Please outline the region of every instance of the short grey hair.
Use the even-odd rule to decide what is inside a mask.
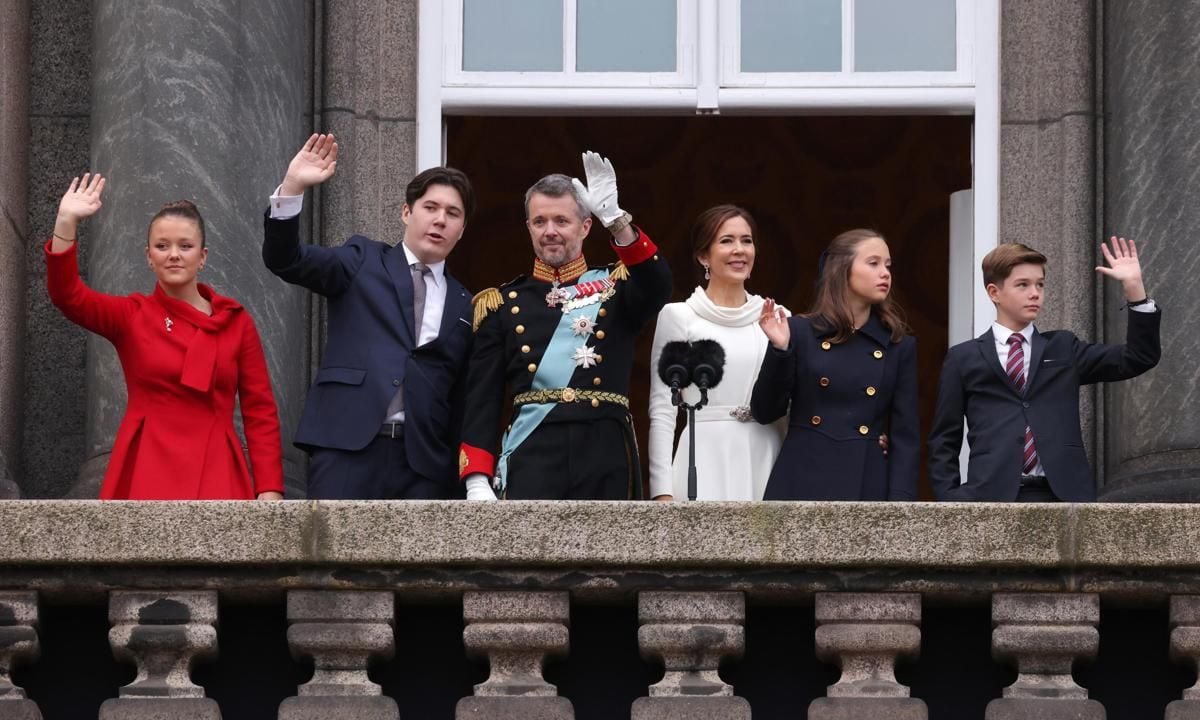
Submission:
[[[590,213],[585,207],[570,177],[560,173],[554,173],[541,178],[526,191],[524,202],[526,218],[529,218],[529,205],[531,197],[535,194],[539,194],[554,198],[558,198],[570,195],[575,202],[578,216],[581,221],[585,220],[589,217]]]

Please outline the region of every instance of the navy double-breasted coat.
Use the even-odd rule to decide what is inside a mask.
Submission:
[[[795,316],[789,320],[791,339],[788,350],[768,347],[751,399],[752,416],[760,423],[770,423],[787,413],[790,417],[787,435],[766,487],[764,500],[915,500],[920,456],[915,338],[907,335],[896,343],[874,312],[866,324],[843,343],[832,343],[833,333],[816,328],[810,318]],[[879,436],[888,434],[888,454],[880,448]]]

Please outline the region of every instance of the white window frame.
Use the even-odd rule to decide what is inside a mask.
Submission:
[[[578,0],[563,0],[563,54],[561,71],[466,71],[462,69],[464,8],[464,0],[449,0],[443,3],[444,51],[444,85],[450,87],[507,87],[511,88],[566,87],[598,88],[611,87],[648,87],[683,88],[695,86],[695,49],[697,3],[693,0],[676,0],[676,70],[672,72],[644,72],[632,71],[586,72],[576,70],[577,50],[577,14]]]
[[[721,87],[788,87],[901,88],[970,87],[974,81],[976,0],[956,0],[956,68],[952,71],[855,71],[855,16],[856,0],[842,0],[841,35],[841,70],[822,72],[741,72],[741,0],[720,3],[721,47]]]
[[[740,0],[678,0],[678,73],[691,72],[692,85],[661,84],[655,73],[461,73],[462,0],[419,0],[416,170],[442,164],[446,155],[445,115],[517,115],[692,114],[763,115],[848,114],[973,114],[972,150],[973,232],[954,236],[952,252],[971,258],[973,270],[998,242],[1000,139],[1000,0],[958,0],[957,79],[933,78],[945,73],[861,73],[888,84],[811,84],[790,88],[775,82],[756,85],[724,86],[731,35],[740,44],[740,29],[722,31],[722,18],[740,9]],[[952,284],[951,306],[970,308],[972,333],[977,335],[990,327],[994,311],[979,282]],[[574,56],[574,32],[565,30],[569,14],[564,11],[564,52]],[[950,329],[950,343],[968,340],[966,323]],[[812,75],[780,73],[776,80]],[[926,82],[918,85],[903,85],[917,78]],[[694,29],[694,40],[681,39]],[[562,0],[574,7],[575,0]]]

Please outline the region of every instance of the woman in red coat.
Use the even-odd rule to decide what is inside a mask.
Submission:
[[[77,223],[99,211],[105,180],[98,174],[75,178],[60,203],[54,232],[46,247],[48,289],[52,302],[73,322],[108,339],[115,346],[123,368],[128,394],[127,408],[116,437],[101,491],[101,499],[282,499],[282,451],[279,423],[261,343],[251,317],[237,302],[196,281],[207,258],[203,220],[193,203],[182,201],[164,205],[149,223],[146,258],[158,281],[152,295],[111,296],[91,290],[79,279],[76,249]],[[235,396],[240,400],[251,464],[249,468],[233,423]]]

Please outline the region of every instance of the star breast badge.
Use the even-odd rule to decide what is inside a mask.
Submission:
[[[571,323],[571,330],[575,336],[588,336],[593,334],[596,323],[592,319],[585,316],[581,316],[573,319]]]
[[[597,363],[595,349],[586,345],[582,345],[574,351],[573,358],[577,367],[587,369],[594,367]]]

